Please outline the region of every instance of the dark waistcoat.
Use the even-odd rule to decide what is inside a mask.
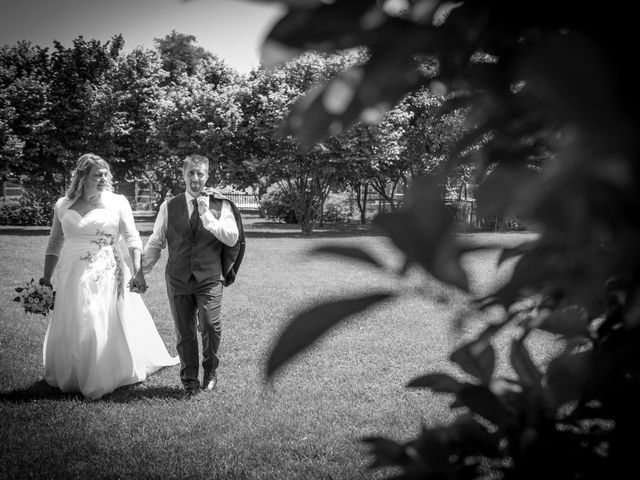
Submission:
[[[192,274],[199,283],[210,280],[220,280],[222,273],[221,253],[224,245],[202,226],[202,222],[199,222],[196,232],[192,234],[184,192],[171,199],[167,204],[167,233],[168,257],[166,272],[169,276],[180,280],[186,283]]]

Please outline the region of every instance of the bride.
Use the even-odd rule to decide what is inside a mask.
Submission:
[[[110,166],[99,155],[85,154],[78,159],[67,195],[58,200],[55,206],[53,222],[45,256],[44,274],[39,282],[51,286],[52,271],[58,266],[55,306],[44,341],[43,354],[46,383],[65,392],[81,392],[86,398],[97,399],[121,386],[144,381],[149,374],[163,367],[178,364],[179,358],[170,356],[140,295],[130,292],[126,287],[125,280],[131,276],[119,247],[121,235],[127,244],[134,273],[140,268],[142,243],[135,225],[130,205],[124,196],[112,193]]]

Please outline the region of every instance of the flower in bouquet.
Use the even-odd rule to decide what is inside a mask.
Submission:
[[[32,278],[32,279],[23,286],[15,288],[19,295],[12,300],[22,303],[25,312],[35,314],[47,315],[49,310],[53,310],[55,298],[55,292],[50,286],[41,284]]]

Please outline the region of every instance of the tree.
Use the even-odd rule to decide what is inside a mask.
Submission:
[[[0,136],[2,140],[0,154],[0,161],[3,177],[18,178],[28,187],[41,191],[49,191],[52,186],[52,173],[56,173],[55,164],[51,160],[54,154],[50,139],[54,129],[50,116],[49,58],[47,50],[23,41],[13,46],[5,46],[0,49]],[[48,171],[52,166],[54,171]]]
[[[185,154],[198,151],[219,160],[223,153],[222,143],[228,142],[238,122],[239,111],[235,104],[238,74],[212,55],[193,45],[194,38],[176,33],[164,39],[174,41],[172,48],[166,48],[163,58],[159,52],[138,48],[127,54],[122,53],[124,39],[118,35],[103,44],[95,40],[75,39],[70,49],[56,42],[52,53],[24,42],[0,50],[0,167],[4,176],[19,177],[25,187],[53,200],[62,193],[77,157],[91,150],[108,159],[119,182],[145,177],[162,198],[179,185],[181,161]],[[170,65],[171,71],[164,70],[163,65]]]
[[[16,116],[15,109],[6,98],[3,91],[0,100],[0,166],[1,175],[3,179],[11,178],[16,176],[16,169],[15,165],[19,165],[18,160],[22,154],[24,143],[14,131],[12,125]]]
[[[365,155],[364,172],[369,184],[378,195],[388,203],[392,210],[396,208],[395,196],[398,185],[406,178],[406,174],[409,167],[409,157],[405,155],[404,140],[406,129],[409,123],[410,115],[405,109],[396,108],[386,113],[376,124],[359,124],[360,128],[355,130],[362,133],[358,141],[361,150]]]
[[[426,176],[437,176],[442,174],[442,168],[446,158],[452,149],[465,133],[465,113],[459,110],[440,115],[439,110],[446,99],[435,95],[427,88],[421,88],[410,93],[399,102],[398,107],[405,109],[410,115],[409,123],[405,128],[404,143],[405,147],[403,153],[407,158],[408,167],[406,173],[408,183]],[[447,183],[459,183],[462,176],[469,174],[463,168],[460,172],[446,172]]]
[[[268,71],[260,69],[253,72],[238,91],[238,100],[243,112],[242,119],[237,132],[227,150],[232,167],[245,184],[253,183],[263,193],[269,185],[278,182],[287,193],[303,233],[310,234],[320,218],[323,204],[330,190],[341,178],[341,167],[344,163],[341,153],[342,146],[338,140],[332,139],[310,149],[304,148],[297,139],[290,136],[280,136],[281,125],[292,103],[318,82],[331,77],[335,72],[360,61],[358,52],[341,52],[332,56],[324,56],[310,52],[305,55],[277,69]]]
[[[359,211],[360,223],[364,225],[367,221],[366,217],[372,173],[372,150],[371,146],[374,137],[369,125],[359,123],[354,125],[342,134],[338,136],[340,140],[340,149],[336,152],[343,160],[339,170],[342,178],[341,185],[336,186],[346,189],[355,196],[355,202]]]
[[[106,147],[103,131],[96,128],[96,100],[103,85],[108,82],[124,44],[122,36],[118,35],[103,44],[96,40],[86,40],[81,36],[73,40],[72,47],[67,48],[58,42],[54,42],[54,49],[50,57],[50,71],[49,75],[50,101],[49,118],[54,129],[49,137],[51,144],[47,158],[41,158],[41,162],[46,162],[55,167],[59,175],[66,179],[72,170],[78,157],[86,152],[99,152]]]
[[[437,188],[458,166],[473,162],[480,180],[478,200],[482,214],[516,212],[537,227],[538,238],[515,249],[504,249],[500,260],[513,259],[516,265],[508,281],[488,295],[474,300],[467,318],[491,308],[503,312],[499,321],[488,323],[478,336],[452,352],[448,359],[466,374],[465,378],[430,370],[407,385],[453,395],[457,419],[450,424],[425,429],[414,439],[401,443],[385,438],[366,438],[375,458],[374,466],[400,466],[399,478],[481,478],[488,474],[502,478],[618,478],[635,467],[635,444],[631,440],[640,426],[640,307],[640,220],[638,142],[638,89],[634,82],[634,61],[625,48],[635,45],[632,8],[623,3],[609,9],[575,2],[474,0],[461,3],[406,1],[404,10],[392,11],[397,2],[338,0],[331,3],[287,0],[290,9],[266,38],[265,49],[283,55],[311,49],[327,51],[366,45],[371,52],[363,74],[353,81],[343,109],[326,109],[320,101],[301,102],[289,116],[288,131],[310,146],[336,132],[329,126],[353,124],[366,110],[389,108],[409,92],[427,86],[434,91],[455,93],[442,106],[443,113],[466,108],[469,131],[446,156],[437,179],[416,183],[403,208],[375,220],[407,259],[443,282],[468,292],[467,275],[460,265],[461,255],[469,249],[456,234]],[[272,351],[266,368],[269,377],[318,336],[346,318],[399,293],[386,291],[315,307],[293,319]],[[556,334],[565,347],[545,364],[536,363],[528,351],[527,340],[539,330]],[[507,347],[514,376],[502,379],[495,374],[496,335],[509,327],[517,333]],[[437,59],[437,71],[422,72],[418,66],[425,56]],[[470,158],[461,156],[473,146],[480,147]]]
[[[158,51],[162,60],[162,65],[165,71],[169,72],[170,81],[177,81],[182,74],[190,75],[194,75],[198,69],[205,63],[215,58],[213,54],[209,52],[201,46],[196,45],[196,37],[192,35],[180,33],[174,30],[162,38],[154,38],[156,48]]]
[[[163,185],[164,192],[174,190],[181,185],[181,177],[182,159],[189,154],[198,153],[211,158],[212,179],[217,182],[224,173],[215,168],[223,164],[224,146],[235,133],[242,114],[236,103],[235,85],[227,82],[209,83],[206,77],[212,72],[199,67],[193,75],[182,74],[176,81],[164,86],[158,98],[158,117],[154,133],[155,141],[161,145],[160,159],[151,159],[148,164],[148,168],[153,171],[153,184]]]
[[[115,82],[118,59],[124,42],[120,35],[103,44],[94,40],[87,41],[80,37],[75,39],[70,49],[55,41],[53,53],[23,41],[12,47],[4,47],[0,55],[2,66],[0,99],[3,135],[7,139],[3,151],[3,169],[6,175],[17,176],[21,182],[32,194],[51,201],[63,193],[72,168],[78,156],[89,151],[96,151],[112,161],[116,170],[122,155],[119,145],[128,128],[121,104],[122,91]]]
[[[120,181],[129,181],[145,177],[150,163],[158,159],[161,153],[161,148],[157,138],[154,134],[157,128],[159,104],[162,98],[161,91],[161,84],[169,75],[163,70],[157,52],[138,48],[126,54],[121,54],[116,58],[110,71],[105,74],[105,81],[91,89],[91,98],[92,110],[87,122],[92,130],[96,133],[94,147],[104,158],[109,158],[114,175]]]
[[[365,196],[370,187],[394,210],[398,207],[396,194],[400,186],[402,193],[411,187],[413,182],[425,176],[437,176],[447,153],[464,133],[464,118],[459,110],[442,116],[437,113],[444,100],[436,96],[427,89],[421,88],[408,94],[400,100],[396,106],[376,119],[360,120],[348,128],[344,133],[346,143],[342,153],[348,161],[344,168],[350,168],[348,187],[355,192],[362,223],[365,223]],[[470,179],[471,174],[468,167],[462,167],[454,172],[449,172],[442,190],[444,196],[448,193],[450,185],[459,186]]]

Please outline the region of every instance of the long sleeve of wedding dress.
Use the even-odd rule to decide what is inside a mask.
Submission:
[[[142,251],[142,243],[140,235],[135,223],[131,207],[126,197],[117,195],[118,203],[117,207],[120,213],[120,221],[119,225],[120,229],[120,233],[123,237],[128,248],[137,248]]]
[[[45,255],[53,255],[59,258],[64,242],[64,235],[60,219],[61,216],[68,207],[69,201],[66,197],[62,197],[55,203],[52,222],[52,226],[47,245]]]

